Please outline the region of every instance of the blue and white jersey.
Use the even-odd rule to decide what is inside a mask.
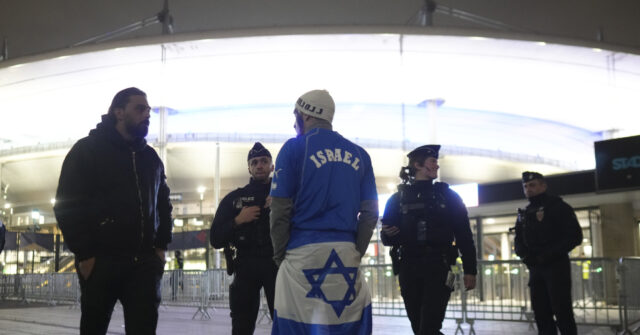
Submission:
[[[315,128],[304,135],[288,140],[282,148],[277,157],[272,185],[271,196],[293,199],[293,212],[291,220],[291,234],[287,250],[311,243],[332,242],[354,242],[357,230],[357,219],[361,200],[377,200],[377,192],[370,157],[364,149],[346,139],[336,132],[327,129]]]

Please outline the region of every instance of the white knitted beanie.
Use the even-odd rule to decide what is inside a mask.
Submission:
[[[302,95],[296,102],[296,109],[301,113],[314,117],[325,120],[331,123],[335,112],[335,105],[334,101],[330,95],[326,90],[312,90]]]

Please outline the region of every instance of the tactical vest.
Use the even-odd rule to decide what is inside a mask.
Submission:
[[[261,252],[266,249],[272,248],[270,236],[269,218],[270,208],[264,208],[266,201],[266,197],[257,195],[256,192],[241,192],[243,193],[232,202],[237,215],[243,207],[254,206],[258,206],[261,208],[259,217],[255,220],[241,225],[235,229],[232,244],[238,249],[238,253],[241,254],[250,250],[256,250],[256,252]]]
[[[453,232],[450,226],[449,219],[449,209],[445,193],[449,185],[442,183],[436,183],[431,187],[423,188],[419,188],[414,185],[407,186],[400,190],[400,208],[402,219],[400,228],[401,236],[401,244],[406,247],[412,248],[419,247],[429,247],[443,249],[450,247],[453,240]]]

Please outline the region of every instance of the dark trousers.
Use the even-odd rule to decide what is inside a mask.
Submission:
[[[399,281],[401,292],[409,320],[414,333],[424,335],[441,334],[440,330],[445,316],[446,309],[451,293],[451,289],[447,287],[445,283],[450,267],[445,264],[442,258],[435,258],[433,259],[424,259],[412,260],[403,259],[400,266]]]
[[[529,266],[530,276],[529,284],[531,292],[531,300],[538,329],[538,333],[542,335],[553,335],[557,334],[556,325],[562,335],[573,335],[577,334],[577,330],[572,308],[570,263],[568,257],[563,257],[550,264],[537,265]]]
[[[277,273],[277,267],[270,257],[244,257],[237,260],[234,276],[234,280],[230,286],[230,315],[232,319],[232,334],[236,335],[253,334],[257,318],[260,305],[260,288],[264,288],[265,293],[271,318],[273,318],[275,287],[275,281]]]
[[[126,334],[155,334],[158,320],[158,308],[161,298],[161,281],[165,263],[152,251],[147,254],[135,258],[133,257],[97,256],[94,267],[90,275],[86,280],[78,273],[81,289],[81,311],[80,334],[106,334],[116,301],[120,300],[123,307]],[[78,266],[76,261],[76,271]]]

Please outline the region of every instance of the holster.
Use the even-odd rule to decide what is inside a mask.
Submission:
[[[398,275],[400,271],[400,263],[401,259],[400,248],[397,246],[393,246],[390,251],[389,253],[392,261],[392,270],[394,275]]]
[[[229,245],[228,245],[224,248],[224,252],[226,263],[226,268],[228,275],[232,275],[234,273],[235,269],[235,249],[234,249]]]

